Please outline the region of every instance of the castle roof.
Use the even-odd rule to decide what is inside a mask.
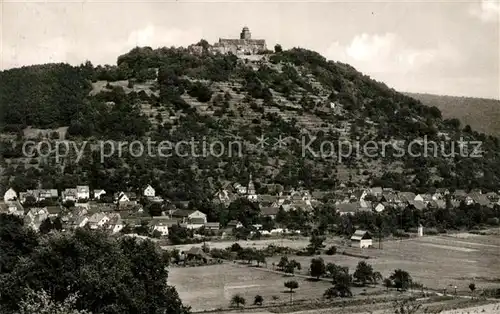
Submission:
[[[220,38],[218,44],[221,45],[244,45],[248,44],[263,45],[265,44],[265,40],[263,39],[226,39]]]

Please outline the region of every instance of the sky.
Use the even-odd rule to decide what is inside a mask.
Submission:
[[[50,62],[65,62],[77,65],[89,59],[93,64],[116,64],[116,58],[136,46],[164,47],[187,46],[203,38],[214,44],[219,38],[238,38],[243,25],[249,27],[253,38],[266,40],[269,49],[279,42],[284,48],[301,47],[317,51],[328,59],[348,63],[363,73],[400,91],[500,99],[500,41],[499,36],[500,0],[398,1],[251,1],[112,1],[22,1],[0,0],[0,69]]]

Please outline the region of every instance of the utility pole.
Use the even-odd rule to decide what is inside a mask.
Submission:
[[[381,242],[382,238],[382,234],[381,230],[382,231],[380,227],[379,229],[379,249],[382,249],[382,240]]]

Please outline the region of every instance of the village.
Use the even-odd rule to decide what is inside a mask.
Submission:
[[[134,228],[147,224],[148,228],[159,237],[167,237],[172,226],[178,226],[193,230],[195,234],[200,230],[211,231],[213,235],[224,237],[230,235],[233,229],[243,227],[241,222],[233,220],[222,226],[219,221],[208,221],[204,208],[193,208],[189,206],[189,200],[173,202],[158,196],[152,186],[148,185],[142,191],[132,192],[119,192],[109,196],[104,189],[91,189],[87,186],[78,186],[60,191],[53,189],[37,189],[18,192],[11,188],[6,191],[0,206],[1,212],[24,217],[25,223],[37,232],[43,221],[59,219],[63,230],[69,230],[86,227],[105,230],[113,234],[119,233],[127,226]],[[279,192],[275,194],[257,194],[251,175],[247,184],[228,183],[215,193],[212,200],[214,204],[226,207],[238,199],[245,199],[258,206],[261,217],[274,220],[280,211],[291,212],[298,210],[307,213],[313,213],[315,209],[325,204],[333,205],[335,212],[341,215],[352,215],[362,212],[380,213],[389,208],[398,209],[411,208],[416,210],[454,208],[458,207],[462,204],[469,205],[475,204],[492,208],[496,205],[500,205],[499,193],[492,192],[484,193],[480,190],[467,191],[461,190],[450,191],[443,188],[434,189],[428,193],[418,194],[411,192],[404,192],[382,187],[362,188],[347,187],[342,184],[337,190],[331,191],[283,190],[282,186],[272,185]],[[251,226],[265,236],[284,234],[299,234],[301,230],[288,230],[278,225],[269,230],[263,230],[261,224]],[[152,215],[143,209],[152,203],[160,209],[158,215]]]

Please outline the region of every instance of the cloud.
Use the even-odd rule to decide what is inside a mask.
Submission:
[[[0,65],[1,69],[4,69],[26,65],[59,62],[65,62],[76,65],[81,63],[86,60],[90,60],[95,64],[114,64],[118,56],[137,46],[149,46],[153,48],[168,46],[186,46],[196,42],[202,38],[203,32],[199,29],[185,29],[169,28],[159,27],[151,24],[132,31],[129,34],[115,40],[111,40],[104,38],[95,37],[87,40],[79,38],[75,36],[61,36],[50,38],[33,45],[24,40],[18,40],[14,45],[4,41],[0,60],[3,62]]]
[[[500,0],[481,0],[481,2],[472,4],[470,7],[469,13],[474,16],[480,19],[484,22],[498,22],[500,19]]]
[[[194,43],[198,41],[202,38],[203,32],[199,29],[191,29],[187,30],[157,27],[151,24],[150,24],[143,28],[132,32],[131,32],[127,41],[127,46],[150,46],[154,48],[161,46],[186,46]]]
[[[368,74],[389,74],[391,73],[404,74],[415,72],[427,67],[438,62],[445,62],[449,63],[460,62],[460,55],[452,48],[443,44],[435,48],[430,48],[420,49],[409,46],[404,40],[393,33],[377,34],[371,35],[364,33],[354,37],[350,43],[343,45],[339,42],[335,42],[330,45],[325,53],[326,57],[335,60],[351,64],[359,70]]]

